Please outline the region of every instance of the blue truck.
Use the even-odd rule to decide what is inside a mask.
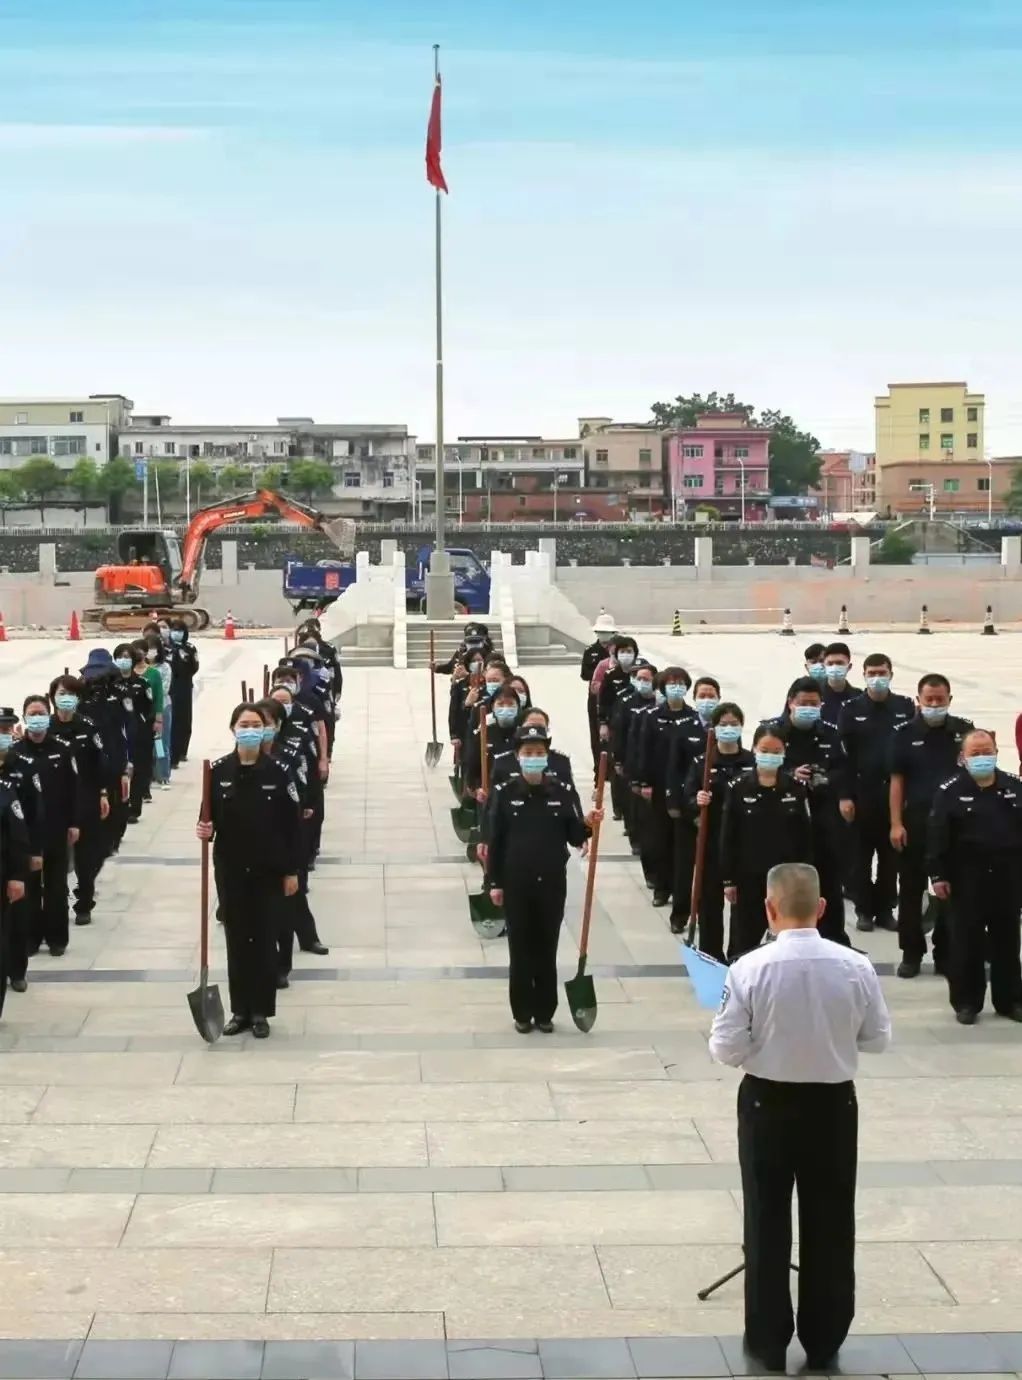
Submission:
[[[321,609],[334,603],[355,580],[356,570],[354,562],[326,560],[311,565],[289,557],[285,562],[283,577],[283,595],[296,612]],[[461,614],[485,614],[490,610],[490,578],[488,570],[470,549],[448,548],[447,553],[454,576],[457,611]],[[425,581],[431,550],[425,546],[418,551],[415,565],[406,565],[406,605],[409,612],[419,613],[425,611]]]

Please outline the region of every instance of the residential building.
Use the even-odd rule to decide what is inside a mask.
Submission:
[[[590,417],[579,418],[579,435],[583,442],[587,490],[614,492],[626,498],[630,513],[637,517],[650,517],[664,514],[667,490],[664,481],[664,431],[654,423],[634,423],[614,422],[610,417]]]
[[[559,521],[584,516],[619,520],[627,515],[627,506],[618,494],[586,492],[583,447],[580,438],[551,439],[533,435],[498,435],[462,436],[444,447],[444,498],[447,517],[469,522],[531,520]],[[423,511],[435,512],[435,442],[416,447],[416,469]]]
[[[770,429],[752,425],[742,413],[704,413],[696,418],[694,426],[678,429],[667,440],[667,464],[675,517],[680,519],[702,506],[712,507],[725,520],[762,521],[768,514]]]
[[[887,394],[875,398],[875,437],[877,504],[880,508],[894,507],[893,492],[887,493],[887,466],[910,461],[939,464],[968,461],[982,461],[985,454],[984,424],[985,396],[970,392],[965,382],[890,383]]]
[[[0,470],[14,469],[33,457],[48,458],[62,470],[71,470],[80,458],[88,458],[101,466],[116,453],[119,434],[130,421],[134,404],[122,394],[95,394],[82,397],[35,399],[0,399]]]
[[[819,482],[811,491],[819,498],[821,511],[828,516],[838,513],[874,511],[876,506],[876,474],[875,455],[856,451],[825,450],[820,452],[821,466]]]
[[[1022,463],[1020,457],[1001,457],[989,460],[905,461],[887,464],[883,471],[883,504],[877,510],[885,517],[915,517],[932,514],[939,517],[979,517],[1003,515],[1014,472]]]

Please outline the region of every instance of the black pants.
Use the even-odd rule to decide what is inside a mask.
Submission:
[[[710,860],[709,851],[703,877],[702,892],[699,903],[698,944],[703,952],[721,961],[725,960],[724,939],[724,906],[723,883],[718,866]]]
[[[28,886],[26,883],[26,897],[13,905],[3,900],[0,941],[0,1011],[2,1011],[3,999],[8,980],[20,980],[26,977],[30,955],[31,913],[28,898]]]
[[[75,895],[75,912],[81,914],[90,914],[94,907],[96,881],[109,853],[109,832],[106,821],[100,819],[97,802],[80,821],[79,838],[74,847],[74,869],[76,878]],[[117,789],[119,795],[119,783]]]
[[[794,1329],[789,1277],[792,1241],[791,1206],[793,1188],[797,1188],[799,1220],[798,1336],[810,1358],[828,1360],[845,1340],[854,1315],[854,1266],[858,1112],[854,1084],[792,1084],[766,1081],[746,1075],[738,1093],[738,1142],[744,1201],[745,1291],[745,1332],[751,1349],[764,1353],[786,1349]]]
[[[853,834],[855,850],[855,878],[853,888],[853,898],[856,909],[873,919],[885,911],[892,913],[897,902],[897,858],[890,842],[890,818],[887,803],[879,799],[861,801],[857,808]],[[873,862],[876,858],[876,879],[873,881]]]
[[[187,686],[176,693],[171,692],[172,710],[171,737],[171,764],[174,768],[187,757],[192,732],[193,688],[190,681]]]
[[[845,855],[848,841],[848,831],[838,812],[836,802],[828,800],[820,803],[813,815],[813,860],[818,872],[822,897],[826,902],[824,914],[817,927],[822,937],[846,945],[850,944],[845,927],[844,882],[846,867]]]
[[[46,842],[42,870],[30,874],[26,889],[25,903],[29,911],[29,942],[31,950],[37,950],[44,942],[50,949],[67,947],[69,935],[68,874],[68,847],[65,835]]]
[[[622,775],[618,773],[612,759],[609,766],[609,778],[613,815],[617,818],[621,818],[625,824],[626,834],[628,830],[628,803],[630,794],[629,789]]]
[[[642,866],[647,879],[652,882],[654,891],[663,895],[671,893],[673,881],[674,822],[669,816],[662,796],[655,793],[651,802],[643,802],[645,815],[641,848]]]
[[[926,812],[906,814],[905,823],[908,842],[898,856],[898,942],[904,959],[911,962],[920,962],[927,953],[927,944],[923,929],[923,903],[928,883],[926,859]],[[945,966],[947,957],[947,938],[944,907],[938,906],[932,941],[934,961],[939,967]]]
[[[504,897],[509,955],[509,998],[514,1021],[545,1023],[551,1021],[558,1006],[557,951],[566,898],[566,875],[563,866],[543,876],[516,876],[505,884]]]
[[[596,697],[590,694],[587,698],[587,709],[590,743],[593,760],[594,772],[594,779],[598,769],[600,756],[606,745],[600,741]]]
[[[275,1015],[278,962],[277,942],[281,919],[281,907],[286,901],[283,895],[281,877],[241,866],[223,858],[218,871],[219,897],[226,941],[230,1003],[232,1015],[249,1020],[257,1016],[268,1017]]]
[[[119,850],[127,826],[129,803],[121,800],[120,780],[109,792],[109,814],[105,822],[107,857]]]
[[[154,769],[153,752],[138,750],[134,760],[134,771],[131,779],[128,812],[130,818],[140,818],[145,797],[150,796]],[[146,741],[144,732],[140,732],[139,739],[140,743]]]
[[[758,947],[767,928],[765,908],[766,884],[766,872],[740,874],[737,880],[737,900],[731,909],[729,939],[727,957],[732,960]]]
[[[949,992],[952,1007],[957,1011],[968,1009],[980,1011],[984,1004],[986,989],[985,961],[989,960],[991,996],[994,1010],[1005,1015],[1022,1002],[1022,968],[1020,964],[1020,908],[1022,893],[1018,876],[1019,860],[1006,858],[998,862],[976,860],[967,872],[957,874],[951,882]]]
[[[696,832],[688,818],[673,820],[672,894],[673,898],[671,917],[673,923],[684,923],[689,919],[691,908],[691,896],[695,856]],[[710,847],[714,846],[711,839]]]

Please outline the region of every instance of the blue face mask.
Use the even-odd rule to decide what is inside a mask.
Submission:
[[[529,755],[531,756],[520,758],[520,765],[524,776],[539,777],[548,769],[548,756]]]
[[[265,743],[274,741],[277,731],[275,727],[271,726],[265,726],[262,731],[262,741]]]
[[[867,675],[866,682],[868,689],[882,694],[888,691],[891,681],[891,677],[887,675],[877,675]]]
[[[924,721],[929,725],[939,725],[945,722],[949,712],[947,707],[942,706],[938,707],[934,706],[922,706],[920,709],[920,715]]]
[[[821,712],[819,706],[809,706],[792,706],[790,713],[790,718],[793,724],[803,727],[811,726],[819,721]]]
[[[55,697],[55,704],[57,709],[63,712],[73,712],[77,709],[79,701],[79,697],[73,694],[67,693],[58,693]]]
[[[13,734],[3,731],[0,735],[0,752],[6,752],[12,747],[14,740]]]
[[[714,730],[716,739],[718,743],[731,743],[740,742],[742,734],[741,726],[735,725],[720,724],[716,726]]]
[[[488,698],[492,698],[497,692],[500,687],[500,682],[485,682],[485,692]]]
[[[822,680],[827,678],[827,671],[822,663],[812,663],[807,666],[807,674],[815,679]]]
[[[525,691],[520,690],[516,692],[519,702],[522,707],[526,707],[529,696]]]
[[[700,718],[704,719],[709,719],[718,707],[720,702],[718,698],[703,698],[695,701],[695,707]]]
[[[779,770],[783,765],[785,759],[783,753],[760,752],[758,750],[755,754],[756,767],[765,770]]]
[[[30,733],[43,733],[47,731],[50,725],[51,717],[49,714],[33,714],[25,716],[24,721],[25,730]]]
[[[498,724],[502,726],[509,726],[515,723],[518,717],[518,710],[510,706],[501,705],[494,708],[494,716]]]
[[[263,740],[263,727],[241,727],[234,730],[236,744],[241,748],[252,749],[261,747]]]
[[[623,651],[618,654],[617,659],[618,664],[622,670],[627,671],[633,666],[635,659],[635,654],[630,651]]]
[[[123,673],[127,673],[131,671],[133,664],[132,659],[127,657],[120,657],[114,659],[114,664],[119,671]]]
[[[649,697],[653,695],[655,688],[651,680],[641,679],[636,682],[636,689],[641,696],[645,697]]]
[[[686,693],[686,688],[682,683],[667,683],[664,692],[668,702],[674,706],[684,701]]]
[[[829,681],[840,681],[847,678],[849,667],[844,664],[831,664],[824,668],[826,679]]]
[[[185,635],[183,630],[172,630],[170,634],[171,641],[175,644],[179,644],[183,643]]]
[[[975,778],[985,778],[991,776],[996,771],[997,758],[996,754],[974,756],[964,759],[964,763],[969,773]]]

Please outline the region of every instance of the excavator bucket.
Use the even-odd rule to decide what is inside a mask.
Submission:
[[[350,557],[355,554],[356,526],[353,520],[344,518],[322,520],[321,526],[324,533],[344,556]]]

